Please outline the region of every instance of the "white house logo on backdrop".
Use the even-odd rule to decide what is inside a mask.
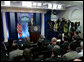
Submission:
[[[21,22],[29,22],[33,16],[33,14],[29,13],[20,13],[20,18]]]
[[[21,19],[22,22],[27,22],[31,19],[27,16],[22,16]]]

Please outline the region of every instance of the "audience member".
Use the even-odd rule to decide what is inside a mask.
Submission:
[[[23,50],[20,50],[18,46],[19,45],[17,45],[13,46],[13,48],[14,50],[10,52],[9,53],[9,60],[12,61],[14,60],[14,57],[21,56],[23,54]]]
[[[39,39],[40,39],[44,40],[45,38],[45,36],[44,35],[40,35]]]
[[[74,44],[74,47],[73,45],[75,52],[76,50],[76,48],[80,46],[79,41],[76,41],[78,40],[74,37],[72,37],[72,42],[70,42]]]
[[[41,56],[41,52],[46,50],[47,49],[43,44],[43,40],[41,39],[39,39],[37,43],[37,47],[35,47],[31,48],[31,50],[34,56],[33,57],[35,60],[40,54]]]
[[[17,43],[14,42],[14,40],[9,38],[8,41],[7,51],[9,54],[9,61],[19,61],[17,60],[22,61],[45,61],[43,60],[48,61],[82,61],[83,59],[83,41],[81,41],[81,37],[78,35],[81,33],[81,29],[80,22],[76,22],[75,24],[69,20],[67,20],[63,18],[62,17],[62,22],[59,18],[56,22],[55,20],[56,23],[54,25],[53,21],[49,20],[48,19],[49,32],[53,32],[54,27],[56,32],[56,33],[60,34],[57,36],[57,40],[54,36],[52,39],[52,37],[49,33],[49,36],[40,35],[39,39],[37,43],[29,42],[31,41],[30,38],[25,37],[25,38],[24,42],[21,37]],[[20,50],[20,46],[22,47]],[[31,26],[33,26],[32,23]],[[63,33],[63,37],[62,35]]]
[[[62,60],[61,56],[59,56],[61,52],[60,51],[60,47],[56,45],[56,47],[55,45],[53,49],[52,50],[52,56],[49,58],[45,59],[45,61],[62,61]]]
[[[57,46],[56,42],[57,44],[57,40],[54,36],[51,40],[51,45],[48,45],[49,50],[53,50],[52,49],[56,44]]]
[[[31,50],[27,48],[25,48],[23,52],[23,59],[20,61],[32,61],[32,57]]]
[[[68,42],[70,43],[72,41],[72,37],[71,32],[68,32],[67,37]]]
[[[68,27],[69,29],[68,24],[67,19],[66,21],[65,19],[64,30],[65,35],[68,31]]]
[[[78,54],[75,50],[74,52],[74,44],[72,43],[70,43],[68,47],[69,51],[69,52],[64,54],[62,57],[64,61],[69,61],[77,58]]]
[[[59,38],[62,42],[62,34],[59,34],[58,36],[58,40]]]
[[[67,41],[67,37],[64,37],[63,45],[62,43],[60,46],[62,50],[61,51],[61,55],[65,54],[66,53],[67,53],[69,42]]]
[[[71,22],[71,25],[70,32],[74,33],[73,32],[75,31],[75,27],[73,22]]]
[[[12,48],[14,43],[13,40],[14,39],[9,38],[8,41],[7,51],[8,53],[14,49]]]
[[[80,39],[80,37],[78,32],[74,32],[74,35],[73,35],[76,39],[78,42]]]
[[[78,53],[78,58],[83,57],[83,41],[80,42],[81,52]]]
[[[30,39],[29,38],[25,38],[25,43],[23,45],[24,48],[29,48],[30,46]]]
[[[57,46],[60,46],[58,45],[57,44],[57,40],[54,36],[51,40],[51,44],[48,45],[47,48],[49,52],[49,56],[51,56],[53,47],[57,45]]]

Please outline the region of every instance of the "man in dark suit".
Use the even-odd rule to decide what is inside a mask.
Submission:
[[[46,50],[47,49],[43,44],[43,40],[41,39],[39,39],[37,43],[37,45],[38,46],[31,48],[31,50],[33,54],[33,58],[36,59],[38,59],[36,58],[40,55],[42,55],[41,52]],[[40,59],[39,58],[39,60],[40,60]]]
[[[31,27],[32,27],[36,24],[33,22],[33,18],[32,17],[30,22],[28,22],[29,31],[30,37],[30,41],[32,41],[31,36]]]
[[[70,43],[72,40],[71,32],[68,32],[67,37],[68,42]]]
[[[62,52],[61,53],[62,55],[66,53],[67,53],[69,42],[68,44],[67,37],[64,37],[64,41],[61,41],[64,43],[59,46],[62,48]]]

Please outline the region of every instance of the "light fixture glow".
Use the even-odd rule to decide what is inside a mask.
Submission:
[[[52,4],[50,2],[48,5],[48,9],[52,9]]]
[[[37,6],[37,3],[35,2],[34,1],[32,5],[35,7]]]
[[[22,4],[22,6],[27,7],[32,7],[32,2],[27,2],[23,1]]]
[[[58,9],[61,9],[62,7],[62,5],[58,5]]]
[[[53,4],[53,9],[57,9],[57,4]]]
[[[38,6],[41,6],[43,4],[41,3],[37,3]]]
[[[10,6],[10,1],[5,1],[5,6]]]

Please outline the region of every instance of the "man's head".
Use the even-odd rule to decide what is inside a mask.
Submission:
[[[68,32],[68,36],[72,35],[71,34],[71,32]]]
[[[31,24],[33,22],[33,18],[31,18]]]
[[[68,49],[71,51],[75,51],[75,47],[74,43],[70,43],[68,46]]]
[[[13,50],[15,50],[19,48],[20,47],[16,44],[12,46]]]
[[[53,44],[56,44],[57,40],[54,36],[51,40],[52,45]]]
[[[41,47],[43,46],[43,40],[41,39],[39,39],[37,43],[38,46]]]
[[[60,50],[61,52],[60,46],[57,45],[53,47],[55,48],[52,49],[52,51],[55,56],[60,55]]]
[[[44,39],[46,37],[44,35],[40,35],[40,39]]]
[[[64,41],[67,41],[67,37],[65,35],[64,37]]]
[[[23,52],[23,55],[26,60],[31,60],[31,50],[27,48],[25,48]]]
[[[76,30],[74,33],[74,36],[77,36],[79,34]]]
[[[73,36],[72,39],[72,41],[77,40],[77,38]]]

